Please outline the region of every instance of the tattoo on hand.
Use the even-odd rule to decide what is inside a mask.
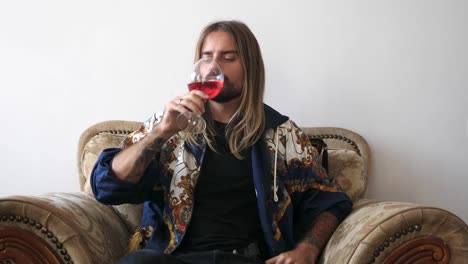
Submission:
[[[165,140],[159,137],[156,138],[156,139],[149,144],[144,148],[135,162],[134,166],[130,175],[128,175],[128,180],[134,181],[138,179],[143,174],[146,169],[146,168],[151,161],[156,158],[159,153],[160,153],[162,145],[164,144]]]
[[[338,220],[335,215],[328,212],[324,212],[319,215],[314,221],[311,226],[311,227],[305,236],[302,241],[310,244],[316,247],[320,251],[322,251],[330,237],[338,226]]]

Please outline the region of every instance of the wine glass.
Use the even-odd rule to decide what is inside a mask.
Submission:
[[[190,77],[190,81],[188,84],[189,91],[198,90],[205,92],[210,97],[207,99],[214,99],[220,92],[224,85],[224,75],[220,66],[215,59],[207,57],[208,58],[202,58],[195,63]],[[189,111],[179,114],[176,121],[179,128],[185,132],[192,134],[202,133],[206,127],[206,121],[199,115]]]

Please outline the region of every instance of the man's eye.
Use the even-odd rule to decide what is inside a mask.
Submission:
[[[226,57],[225,56],[224,60],[230,62],[234,61],[235,59],[236,58]]]

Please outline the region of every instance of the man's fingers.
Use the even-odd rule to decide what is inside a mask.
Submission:
[[[291,264],[295,263],[295,262],[292,257],[290,257],[287,253],[283,253],[279,255],[266,261],[265,264]]]
[[[181,111],[178,112],[186,112],[187,110],[196,113],[200,115],[204,113],[205,111],[205,106],[203,101],[197,98],[189,97],[182,97],[184,98],[180,98],[177,102],[177,109]],[[181,108],[181,107],[185,108],[185,110]]]
[[[265,264],[275,264],[278,258],[278,256],[271,258],[267,260],[266,260]]]
[[[199,90],[193,90],[188,94],[193,94],[205,100],[208,100],[209,98],[209,97],[206,93]]]

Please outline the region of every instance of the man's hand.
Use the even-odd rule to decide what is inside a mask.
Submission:
[[[205,111],[205,105],[208,99],[208,95],[201,91],[197,90],[193,90],[183,96],[179,96],[170,101],[166,104],[162,122],[158,126],[160,127],[164,134],[171,136],[181,130],[176,123],[177,118],[180,113],[188,112],[189,111],[199,115],[202,115]]]
[[[299,243],[295,249],[281,254],[266,261],[265,264],[315,264],[319,252],[318,248],[306,242],[301,242],[303,243]]]
[[[304,264],[315,263],[320,251],[325,248],[326,243],[338,226],[339,222],[335,215],[325,211],[318,216],[313,222],[309,230],[301,241],[294,250],[288,251],[266,261],[266,264]]]

